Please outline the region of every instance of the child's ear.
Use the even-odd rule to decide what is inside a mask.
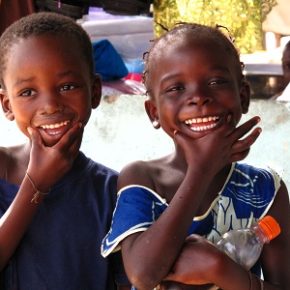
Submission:
[[[156,105],[154,101],[155,100],[149,99],[145,101],[144,106],[145,104],[145,109],[150,120],[154,127],[155,128],[157,129],[161,127],[160,126],[158,112]]]
[[[95,77],[93,81],[92,88],[92,108],[94,109],[98,107],[100,103],[102,94],[102,88],[101,79],[99,75],[95,75]]]
[[[250,100],[250,96],[251,92],[249,83],[247,81],[243,80],[241,85],[240,92],[240,96],[242,111],[243,114],[247,113],[249,108]]]
[[[11,108],[9,99],[5,91],[5,90],[0,88],[0,97],[2,108],[6,118],[11,121],[15,120],[14,119],[14,115]]]

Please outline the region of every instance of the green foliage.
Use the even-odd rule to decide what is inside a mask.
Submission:
[[[263,49],[263,40],[262,23],[269,12],[276,3],[276,0],[162,0],[154,0],[154,17],[155,21],[170,29],[176,23],[181,21],[186,22],[194,22],[214,26],[218,24],[227,27],[234,38],[237,47],[241,53],[251,53],[255,51]],[[160,25],[155,24],[155,32],[157,36],[161,35],[164,31]]]

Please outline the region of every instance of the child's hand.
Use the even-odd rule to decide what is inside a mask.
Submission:
[[[204,238],[200,236],[196,235],[190,235],[187,239],[178,258],[173,266],[172,271],[164,280],[167,281],[173,281],[185,284],[192,285],[200,285],[212,283],[211,282],[210,274],[211,275],[216,272],[216,268],[220,260],[224,254],[217,249],[213,244]]]
[[[248,154],[252,145],[257,139],[262,131],[260,127],[254,128],[255,129],[252,128],[260,121],[260,117],[254,117],[249,120],[243,124],[236,128],[232,134],[232,137],[234,142],[232,146],[231,156],[230,161],[233,162],[241,160],[243,160]],[[251,133],[250,134],[246,136],[245,135],[249,133],[249,132]],[[244,140],[240,138],[245,137]],[[254,130],[250,132],[252,129]]]
[[[179,132],[175,132],[174,140],[176,144],[182,148],[188,165],[206,171],[211,170],[214,174],[224,167],[226,165],[236,161],[244,159],[248,154],[251,146],[257,139],[261,132],[261,128],[252,128],[260,121],[260,117],[253,117],[242,125],[237,128],[234,128],[230,115],[226,124],[215,130],[197,139],[190,138]],[[243,139],[242,138],[250,132],[250,134]]]
[[[38,131],[32,128],[29,128],[32,146],[31,145],[30,159],[27,171],[33,180],[36,186],[40,191],[47,192],[51,186],[63,176],[71,167],[79,151],[82,139],[83,131],[83,126],[79,123],[76,124],[66,132],[56,144],[50,147],[44,145]]]

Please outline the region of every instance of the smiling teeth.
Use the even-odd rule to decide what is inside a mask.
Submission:
[[[39,126],[43,129],[55,129],[59,128],[63,126],[65,126],[70,122],[68,121],[63,121],[63,122],[52,124]]]
[[[189,119],[185,121],[185,124],[189,125],[193,124],[206,123],[219,120],[219,117],[217,116],[208,116],[210,117],[206,117],[200,118],[202,117]]]
[[[212,124],[203,126],[199,126],[191,127],[189,128],[193,131],[197,131],[199,132],[211,129],[215,127],[216,127],[216,123],[214,123]]]
[[[185,120],[185,124],[190,126],[190,128],[192,131],[199,132],[209,130],[217,126],[217,122],[220,118],[217,116],[210,116],[208,117],[201,117]]]

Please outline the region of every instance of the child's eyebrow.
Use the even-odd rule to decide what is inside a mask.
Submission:
[[[35,77],[30,77],[28,78],[17,78],[15,82],[14,81],[13,86],[19,86],[24,84],[27,83],[34,81],[37,78]],[[65,71],[58,73],[57,74],[58,77],[73,76],[78,76],[78,73],[74,71],[68,70],[69,71]]]
[[[182,75],[182,73],[175,73],[173,74],[167,74],[160,79],[161,84],[162,83],[167,81],[171,81],[169,80],[174,79],[177,77],[178,77]]]
[[[72,70],[68,70],[66,71],[60,72],[56,74],[57,77],[62,78],[69,76],[74,77],[79,77],[79,72],[77,71]]]
[[[72,76],[77,76],[79,75],[76,71],[68,70],[66,71],[65,71],[57,73],[58,78],[59,77]]]
[[[179,72],[175,73],[169,73],[164,75],[160,80],[160,82],[164,82],[169,81],[172,79],[176,79],[175,78],[183,75],[183,72]],[[230,69],[226,66],[215,65],[211,67],[212,72],[217,72],[230,74],[231,73]]]
[[[222,72],[230,73],[230,69],[226,66],[214,66],[213,65],[212,70]]]
[[[14,81],[13,86],[19,86],[26,83],[33,81],[35,78],[36,77],[32,77],[24,79],[18,78],[17,78],[15,82]]]

